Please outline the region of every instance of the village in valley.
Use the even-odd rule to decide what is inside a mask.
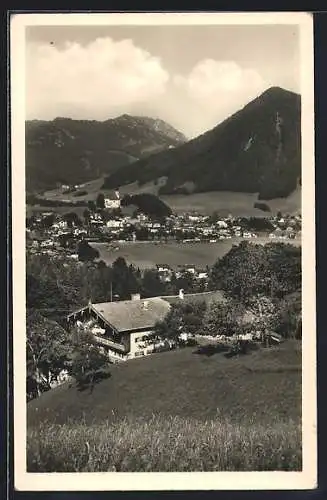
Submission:
[[[116,199],[107,199],[100,193],[97,199],[88,203],[80,217],[74,210],[74,206],[67,206],[67,212],[62,214],[50,209],[46,210],[34,209],[26,219],[27,243],[32,252],[39,252],[54,255],[63,248],[70,250],[76,248],[78,243],[81,239],[94,243],[98,242],[111,244],[113,249],[115,242],[150,242],[165,243],[169,242],[188,243],[204,242],[213,244],[225,239],[249,239],[263,236],[272,240],[292,240],[301,238],[301,214],[281,214],[252,217],[220,216],[216,211],[210,215],[198,213],[194,211],[163,216],[144,214],[140,209],[135,209],[133,215],[123,214],[119,191],[116,191]],[[72,253],[72,258],[77,257],[76,253]]]
[[[25,250],[26,298],[22,314],[27,324],[13,335],[26,335],[26,368],[24,372],[27,436],[26,465],[28,472],[151,472],[302,471],[302,206],[301,94],[297,74],[290,61],[299,61],[297,26],[273,25],[267,30],[261,26],[223,25],[169,26],[164,23],[154,26],[76,26],[76,30],[36,26],[26,31],[27,113],[25,123]],[[283,52],[276,48],[276,39],[283,40]],[[267,44],[267,55],[260,49]]]
[[[100,243],[112,257],[113,262],[119,260],[119,250],[143,243],[144,252],[152,253],[152,245],[175,244],[190,248],[195,244],[212,245],[231,239],[233,245],[237,245],[242,241],[284,242],[301,241],[301,215],[282,214],[253,217],[220,216],[216,211],[209,216],[194,212],[165,215],[147,214],[136,208],[131,216],[123,212],[124,204],[117,189],[113,198],[105,198],[101,192],[94,201],[89,201],[80,218],[71,206],[65,214],[59,214],[55,210],[41,211],[36,210],[26,219],[26,233],[27,253],[35,259],[43,254],[67,267],[72,262],[76,265],[107,266],[95,245]],[[85,332],[91,332],[101,352],[106,355],[109,363],[115,363],[177,347],[196,344],[195,338],[200,336],[181,327],[176,338],[160,336],[156,330],[158,324],[164,321],[173,304],[222,302],[226,300],[223,290],[213,290],[210,281],[211,268],[208,264],[201,266],[190,263],[176,264],[155,263],[153,268],[138,268],[136,263],[124,263],[136,266],[141,281],[147,272],[151,271],[160,284],[157,296],[143,296],[130,290],[125,290],[130,296],[129,301],[113,292],[111,283],[107,302],[93,303],[90,296],[87,304],[69,313],[64,320],[64,325],[69,329],[76,328]],[[263,332],[252,327],[252,332],[206,335],[203,331],[199,342],[227,344],[231,347],[241,341],[263,341]],[[70,378],[68,367],[41,377],[40,383],[45,389],[55,387]],[[269,332],[269,342],[280,343],[283,338],[275,332]],[[71,190],[70,186],[62,186],[62,191]],[[158,295],[162,290],[168,295]],[[75,186],[73,191],[84,186]]]

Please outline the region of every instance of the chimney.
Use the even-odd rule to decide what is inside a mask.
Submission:
[[[179,297],[182,301],[184,298],[184,291],[185,290],[181,289],[179,291]]]
[[[131,294],[131,300],[140,300],[140,294],[138,293],[133,293],[135,294]]]

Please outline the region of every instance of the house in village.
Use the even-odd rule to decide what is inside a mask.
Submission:
[[[121,206],[121,202],[119,190],[116,190],[113,198],[105,198],[104,203],[106,209],[119,209]]]
[[[124,224],[124,221],[120,219],[116,218],[118,219],[109,219],[106,223],[106,227],[110,229],[119,229],[123,228]]]
[[[119,209],[121,206],[121,200],[119,199],[111,199],[107,198],[104,200],[105,208],[108,209]]]
[[[176,274],[178,273],[179,274],[178,278],[179,277],[184,273],[188,273],[192,275],[195,275],[196,273],[196,266],[191,264],[178,264],[177,266],[178,270]]]
[[[157,346],[161,345],[155,336],[155,325],[166,317],[172,305],[182,300],[187,302],[204,301],[208,303],[212,300],[224,300],[223,294],[219,291],[190,294],[184,294],[182,290],[177,296],[165,296],[141,299],[139,294],[133,294],[131,300],[93,304],[91,300],[87,306],[73,312],[67,316],[68,329],[75,327],[92,333],[97,342],[107,354],[110,361],[115,362],[123,361],[151,354]]]
[[[208,280],[208,272],[202,269],[197,269],[196,272],[196,279],[199,280]]]
[[[172,268],[168,265],[163,264],[159,264],[156,266],[159,277],[159,279],[163,282],[170,282],[172,278],[173,274],[173,272]]]

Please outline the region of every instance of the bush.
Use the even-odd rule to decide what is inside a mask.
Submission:
[[[92,261],[100,256],[99,251],[91,246],[87,241],[83,240],[79,243],[78,248],[78,256],[79,260],[83,262],[88,261]]]
[[[79,390],[83,390],[89,387],[91,387],[103,380],[110,378],[111,374],[110,373],[107,369],[102,368],[94,371],[89,371],[83,374],[80,374],[77,376],[76,383],[79,389]]]
[[[293,338],[302,339],[302,322],[301,318],[302,312],[302,303],[301,290],[292,294],[287,295],[284,300],[280,301],[278,315],[276,323],[276,332],[285,338]]]
[[[225,352],[230,350],[230,344],[221,343],[221,342],[215,344],[211,344],[199,346],[195,353],[196,354],[204,355],[208,357],[212,356],[221,352]]]

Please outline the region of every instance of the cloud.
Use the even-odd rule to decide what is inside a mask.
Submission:
[[[239,93],[244,94],[254,93],[261,90],[265,83],[263,79],[258,72],[252,69],[243,68],[233,61],[217,61],[210,59],[206,59],[199,62],[186,77],[178,76],[175,77],[175,84],[185,87],[190,96],[196,99],[206,99],[219,95],[219,93],[228,94],[232,97]]]
[[[146,101],[164,93],[170,75],[163,67],[159,58],[153,56],[144,50],[134,45],[133,40],[114,41],[110,38],[98,38],[85,46],[75,43],[67,43],[62,48],[49,44],[41,44],[31,43],[27,45],[26,63],[26,97],[27,117],[50,119],[59,116],[63,116],[100,119],[105,119],[113,109],[125,108],[132,103]]]
[[[204,59],[195,65],[186,76],[176,75],[173,79],[174,84],[179,91],[181,95],[185,94],[184,99],[188,99],[188,105],[189,113],[193,112],[192,118],[190,118],[194,132],[190,132],[192,135],[201,133],[207,129],[213,127],[238,110],[249,102],[269,87],[269,85],[256,70],[249,68],[244,68],[233,61],[219,61],[211,59]]]
[[[65,116],[77,119],[88,119],[103,120],[123,113],[143,114],[164,119],[189,137],[193,137],[213,127],[246,104],[269,87],[257,70],[243,67],[233,61],[220,61],[212,59],[202,59],[185,75],[169,74],[162,64],[161,59],[139,47],[131,40],[116,41],[107,37],[95,39],[86,45],[71,42],[61,46],[43,43],[28,43],[26,53],[26,106],[27,118],[52,119],[58,116]]]

